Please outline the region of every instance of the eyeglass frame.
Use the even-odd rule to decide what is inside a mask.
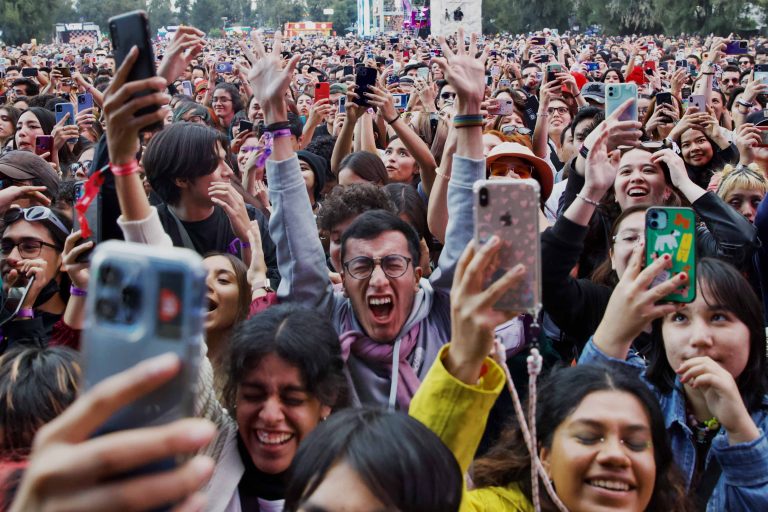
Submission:
[[[24,237],[18,242],[14,242],[9,238],[0,238],[0,258],[4,259],[12,253],[14,248],[18,248],[18,252],[22,259],[31,259],[36,258],[41,254],[43,246],[51,247],[59,252],[63,250],[58,246],[32,237]],[[39,244],[35,254],[27,253],[27,255],[23,254],[21,249],[19,246],[25,243],[32,243]],[[3,248],[4,243],[9,243],[13,245],[7,253]]]
[[[380,257],[373,258],[366,256],[358,256],[343,263],[344,270],[353,278],[357,280],[365,280],[370,278],[374,271],[377,265],[381,268],[386,277],[393,279],[398,279],[407,273],[408,269],[412,262],[411,258],[398,254],[391,254]],[[383,264],[384,260],[391,257],[402,258],[406,263],[404,270],[402,273],[396,276],[390,275],[385,268]],[[369,273],[364,277],[359,277],[353,274],[349,269],[349,265],[356,260],[367,260],[372,263]]]

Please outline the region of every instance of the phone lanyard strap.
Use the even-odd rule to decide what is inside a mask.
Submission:
[[[92,233],[86,217],[86,212],[91,204],[96,198],[105,179],[105,174],[110,165],[108,164],[92,173],[88,180],[85,182],[83,196],[75,203],[75,208],[81,232],[81,236],[83,239],[91,237]]]

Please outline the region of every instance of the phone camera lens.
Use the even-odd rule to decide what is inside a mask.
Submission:
[[[116,318],[118,310],[118,306],[112,300],[108,299],[99,299],[96,304],[96,314],[100,317],[110,321],[114,320]]]
[[[112,286],[118,283],[122,280],[122,272],[117,268],[110,265],[105,265],[102,269],[100,273],[99,280],[103,285]]]
[[[486,188],[481,188],[479,194],[479,201],[481,206],[487,206],[488,202],[488,192]]]
[[[141,294],[139,289],[133,286],[127,286],[122,293],[122,302],[125,307],[131,310],[138,309],[141,301]]]

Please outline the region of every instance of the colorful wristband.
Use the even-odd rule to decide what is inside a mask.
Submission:
[[[18,311],[16,318],[34,318],[34,312],[33,308],[23,308]]]
[[[458,115],[454,117],[454,126],[457,128],[472,127],[479,126],[483,126],[484,122],[483,116],[479,114],[475,115]]]
[[[82,297],[87,295],[87,290],[82,289],[74,285],[70,285],[70,294],[74,296]]]
[[[286,128],[285,129],[281,129],[274,131],[271,132],[273,139],[281,138],[286,137],[291,137],[292,133],[290,129]]]
[[[122,165],[111,163],[109,165],[110,170],[114,176],[126,176],[138,172],[139,168],[138,161],[134,159],[130,162],[126,164]]]

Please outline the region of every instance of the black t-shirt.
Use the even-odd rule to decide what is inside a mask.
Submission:
[[[193,247],[188,247],[203,255],[213,252],[230,253],[242,258],[241,251],[230,222],[224,210],[220,206],[215,206],[213,214],[204,220],[189,222],[178,220],[192,242]],[[268,269],[266,274],[275,288],[279,282],[280,278],[277,266],[275,246],[269,235],[268,224],[267,220],[262,213],[249,205],[246,205],[249,218],[258,222],[260,228],[265,261]],[[158,207],[158,214],[165,230],[172,239],[174,246],[185,247],[185,241],[174,216],[165,203]]]

